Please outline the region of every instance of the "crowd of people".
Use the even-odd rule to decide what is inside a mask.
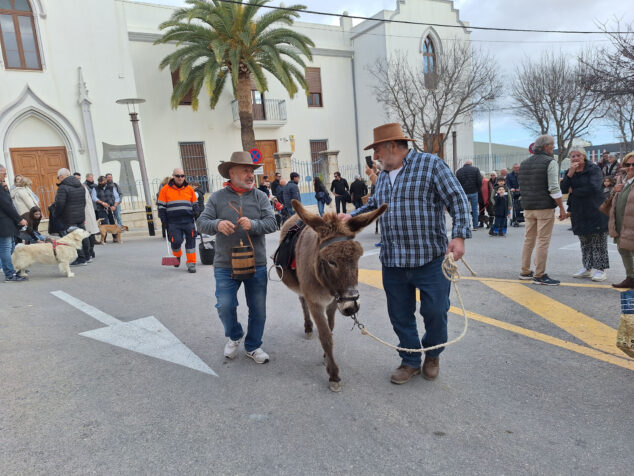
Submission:
[[[105,224],[118,224],[122,226],[120,205],[122,194],[118,185],[114,182],[112,174],[100,176],[96,185],[93,174],[87,174],[84,183],[81,182],[81,174],[77,173],[72,174],[67,168],[60,168],[57,173],[58,186],[54,201],[47,209],[49,221],[47,231],[40,230],[40,223],[44,217],[41,200],[32,189],[32,180],[19,174],[14,177],[14,184],[9,187],[5,181],[7,173],[6,168],[0,163],[0,259],[6,282],[24,282],[28,277],[18,275],[12,265],[11,255],[18,244],[26,246],[36,243],[55,242],[54,236],[62,237],[78,227],[89,232],[90,236],[82,241],[82,248],[77,251],[77,259],[70,263],[71,266],[85,266],[95,258],[94,246],[96,242],[95,238],[100,232],[98,225],[99,218]]]
[[[622,230],[629,195],[628,180],[630,152],[620,165],[615,154],[605,152],[598,163],[592,163],[583,147],[574,147],[569,151],[570,167],[560,175],[558,162],[554,159],[554,138],[544,134],[535,140],[534,154],[520,164],[514,164],[510,173],[505,169],[485,175],[469,160],[455,173],[470,203],[473,231],[487,227],[491,236],[506,236],[509,217],[513,227],[525,222],[524,241],[519,279],[547,285],[559,285],[560,281],[550,278],[546,272],[546,261],[555,218],[554,210],[558,208],[560,221],[570,217],[572,231],[580,240],[582,268],[573,274],[573,278],[588,278],[599,282],[608,279],[605,270],[609,267],[608,234],[615,239],[627,273],[626,280],[613,285],[620,288],[634,287],[634,245],[628,241],[629,223]],[[534,272],[531,264],[534,252]],[[564,206],[564,194],[567,198]]]

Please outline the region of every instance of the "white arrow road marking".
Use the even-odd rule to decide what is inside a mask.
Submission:
[[[108,326],[103,328],[85,332],[79,334],[99,341],[190,368],[215,376],[218,375],[153,316],[143,318],[128,322],[124,322],[62,291],[51,291],[53,295]]]

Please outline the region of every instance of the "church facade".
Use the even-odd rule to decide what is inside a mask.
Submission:
[[[8,169],[10,181],[18,173],[32,178],[35,188],[54,188],[57,168],[66,167],[73,172],[101,174],[112,173],[132,196],[142,196],[141,177],[128,110],[116,100],[137,97],[145,100],[137,109],[149,180],[159,180],[182,166],[190,180],[208,182],[208,189],[214,189],[217,165],[241,147],[239,120],[230,85],[214,110],[210,109],[202,91],[198,112],[185,101],[176,110],[169,107],[174,78],[168,70],[159,71],[158,64],[175,46],[152,44],[161,34],[158,25],[169,18],[175,7],[122,0],[0,0],[0,36],[2,51],[0,70],[0,160]],[[363,170],[363,146],[371,142],[373,128],[387,121],[386,113],[374,98],[372,80],[367,68],[397,51],[406,53],[411,62],[429,61],[442,53],[444,37],[470,41],[467,28],[449,0],[395,0],[395,9],[378,12],[374,18],[457,25],[463,28],[432,27],[365,20],[355,26],[350,18],[342,17],[338,26],[297,22],[293,27],[314,40],[313,59],[307,71],[309,95],[301,91],[291,99],[277,80],[269,80],[269,92],[252,91],[255,133],[258,148],[263,154],[264,173],[271,175],[275,168],[272,154],[288,152],[297,164],[319,162],[322,151],[337,150],[340,167],[351,174]],[[457,127],[455,148],[460,154],[473,155],[473,131],[469,120]],[[455,149],[451,139],[440,153],[447,157]],[[309,180],[310,168],[302,176]]]

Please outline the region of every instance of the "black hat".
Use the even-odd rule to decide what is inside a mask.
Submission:
[[[295,172],[291,172],[290,177],[291,180],[294,180],[294,178],[299,177],[301,176],[299,174]]]

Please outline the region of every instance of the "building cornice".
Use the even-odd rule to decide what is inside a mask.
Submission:
[[[321,48],[311,48],[311,53],[315,56],[343,57],[347,58],[351,58],[355,55],[352,50]],[[135,42],[142,42],[153,43],[162,37],[163,35],[156,33],[129,31],[128,36],[129,40]]]

